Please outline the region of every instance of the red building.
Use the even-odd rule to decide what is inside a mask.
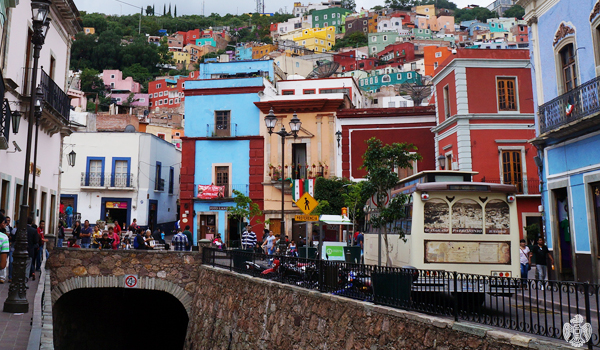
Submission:
[[[392,63],[403,63],[413,61],[415,58],[414,47],[414,43],[400,43],[398,44],[393,44],[389,45],[382,51],[377,54],[379,59],[389,64]]]
[[[542,222],[538,207],[541,203],[537,169],[534,159],[537,153],[536,148],[527,141],[535,137],[535,120],[529,54],[528,50],[459,49],[456,54],[450,55],[435,72],[433,83],[435,88],[437,116],[437,126],[432,130],[435,134],[435,150],[437,157],[444,156],[445,170],[475,171],[480,173],[474,176],[475,181],[511,184],[517,186],[517,205],[521,235],[525,234],[524,226]]]
[[[362,156],[367,149],[366,141],[372,137],[376,137],[386,144],[401,142],[413,143],[417,148],[417,152],[424,158],[413,165],[413,169],[403,169],[398,177],[403,178],[417,172],[435,169],[435,155],[434,136],[430,129],[436,126],[435,111],[434,106],[418,106],[420,107],[345,109],[337,111],[338,124],[342,131],[341,148],[341,158],[342,176],[351,179],[361,179],[365,177],[366,171],[360,168],[363,163]]]
[[[396,11],[389,16],[392,17],[397,17],[401,19],[402,21],[403,26],[410,23],[414,23],[415,19],[415,13],[414,13],[407,11]]]
[[[342,72],[346,72],[360,69],[361,70],[369,71],[377,67],[378,60],[377,58],[373,58],[357,59],[356,55],[356,51],[347,51],[349,52],[344,52],[333,55],[334,62],[340,63],[340,67],[342,70]]]
[[[186,32],[182,31],[178,31],[177,33],[182,35],[183,37],[184,46],[190,44],[196,44],[196,40],[202,37],[199,29],[195,29]]]
[[[182,76],[171,77],[150,82],[148,87],[148,91],[150,99],[150,108],[179,108],[185,99],[184,91],[185,81],[196,79],[197,72],[191,72],[188,77]]]
[[[512,32],[514,39],[515,42],[519,43],[524,42],[528,42],[528,26],[523,24],[519,24],[514,26],[509,30]]]

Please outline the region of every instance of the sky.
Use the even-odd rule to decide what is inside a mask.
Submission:
[[[102,1],[94,0],[73,0],[80,11],[93,12],[97,12],[114,15],[139,13],[139,8],[154,4],[156,12],[162,12],[163,4],[169,5],[169,1],[143,0],[122,0],[128,4],[111,0],[106,0]],[[212,0],[204,0],[204,11],[205,15],[209,15],[214,12],[223,15],[228,13],[235,14],[254,12],[256,8],[256,0],[226,0],[222,1]],[[170,0],[171,5],[177,5],[177,15],[192,14],[202,15],[203,0]],[[265,4],[265,12],[284,12],[291,13],[294,1],[292,0],[264,0]],[[453,2],[457,4],[459,8],[472,4],[482,6],[486,6],[493,2],[493,0],[454,0]],[[383,6],[385,0],[356,0],[357,9],[363,8],[367,9],[377,5]],[[321,0],[299,0],[304,4],[321,2]],[[131,6],[127,4],[136,5]]]

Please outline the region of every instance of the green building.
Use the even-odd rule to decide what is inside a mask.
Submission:
[[[345,19],[348,14],[353,13],[350,10],[336,7],[329,8],[320,10],[315,10],[311,12],[312,20],[312,24],[313,28],[322,28],[330,26],[334,26],[336,29],[335,34],[341,34],[345,33]]]
[[[433,36],[431,30],[429,29],[413,28],[411,32],[411,36],[418,40],[421,39],[433,39]]]
[[[376,56],[380,52],[384,50],[388,45],[394,44],[399,36],[398,32],[388,32],[369,33],[368,38],[369,56]]]
[[[421,75],[416,72],[410,71],[408,72],[398,72],[386,74],[379,74],[371,75],[365,78],[359,79],[359,86],[361,90],[366,91],[375,92],[383,86],[398,85],[404,83],[411,83],[421,85]]]

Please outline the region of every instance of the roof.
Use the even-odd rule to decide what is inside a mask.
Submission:
[[[340,215],[321,215],[320,217],[320,221],[326,224],[331,225],[351,225],[353,224],[351,220],[347,217]]]
[[[417,191],[469,191],[486,192],[509,193],[516,193],[517,189],[515,185],[499,184],[480,182],[431,182],[427,183],[419,183],[415,186]]]

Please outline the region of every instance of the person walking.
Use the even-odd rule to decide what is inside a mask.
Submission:
[[[173,247],[175,251],[183,251],[187,250],[187,247],[189,244],[188,240],[186,235],[185,235],[179,230],[177,234],[172,238],[171,244]]]
[[[528,272],[531,268],[531,256],[533,255],[529,248],[526,244],[526,240],[521,238],[520,243],[520,263],[521,277],[523,285],[523,288],[525,288],[525,284],[528,276]]]
[[[67,226],[68,228],[72,228],[73,222],[73,208],[69,203],[65,209],[65,213],[67,221]]]
[[[273,255],[273,254],[275,251],[275,241],[276,237],[274,235],[273,231],[269,231],[269,235],[261,247],[266,248],[268,256],[269,255]]]
[[[38,256],[36,262],[36,269],[37,271],[41,271],[41,264],[43,260],[43,255],[46,254],[46,258],[48,257],[48,253],[46,249],[45,248],[44,243],[48,241],[45,237],[45,220],[41,220],[40,223],[39,228],[38,226],[37,231],[40,237],[40,248],[38,252]]]
[[[190,226],[188,225],[185,226],[185,231],[183,231],[183,233],[188,239],[188,245],[186,246],[186,250],[191,250],[191,246],[193,245],[193,241],[192,234],[190,230]]]
[[[27,220],[27,229],[28,251],[29,259],[27,259],[27,263],[26,270],[27,276],[34,280],[35,280],[35,260],[38,253],[39,248],[40,244],[40,237],[37,231],[33,226],[33,220],[30,216]]]
[[[246,250],[253,250],[257,245],[257,237],[255,233],[252,230],[250,226],[246,227],[246,228],[242,234],[242,248]]]
[[[548,277],[547,259],[550,260],[552,265],[554,265],[554,260],[547,247],[544,243],[544,239],[541,237],[539,237],[537,243],[532,250],[532,255],[534,258],[536,264],[535,279],[540,280],[546,280]],[[543,291],[543,284],[541,288]]]
[[[93,231],[89,224],[89,220],[85,220],[83,228],[82,227],[80,236],[81,240],[81,247],[84,248],[90,248],[92,233]]]
[[[63,243],[65,238],[65,233],[62,221],[59,221],[58,226],[57,244],[56,247],[61,248],[63,247]]]

